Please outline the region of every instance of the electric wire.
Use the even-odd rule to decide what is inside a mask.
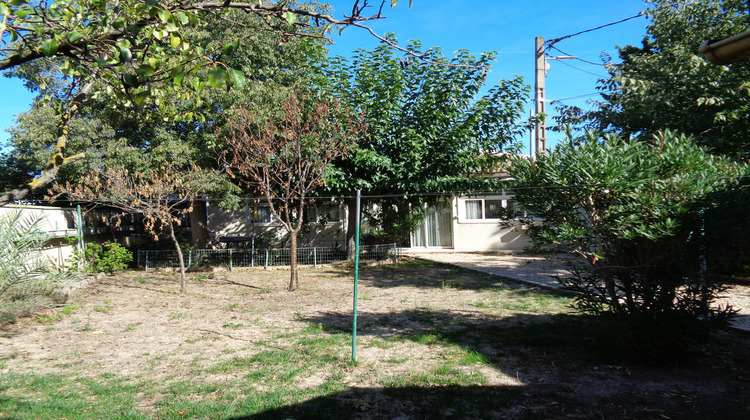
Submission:
[[[577,99],[588,97],[589,97],[602,94],[602,92],[595,92],[593,93],[585,94],[576,96],[552,100],[551,103],[560,102]]]
[[[560,60],[559,60],[561,64],[568,66],[576,70],[589,74],[596,76],[602,79],[606,79],[608,76],[601,75],[596,73],[585,70],[572,65],[564,61]]]
[[[555,43],[572,37],[604,28],[610,26],[625,22],[646,15],[643,11],[636,15],[614,22],[598,26],[597,27],[581,31],[561,37],[552,39],[545,42],[545,44],[548,48],[552,47]]]
[[[576,56],[575,59],[582,62],[593,65],[604,67],[606,67],[607,66],[603,63],[599,63],[586,60]],[[563,54],[567,56],[573,56],[573,54],[570,54],[556,47],[552,46],[548,48],[554,49]]]

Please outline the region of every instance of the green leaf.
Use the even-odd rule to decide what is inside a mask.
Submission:
[[[128,62],[132,60],[132,54],[130,50],[128,48],[120,46],[119,48],[118,46],[120,58],[121,63],[122,62]]]
[[[82,39],[84,35],[82,33],[78,32],[72,32],[68,34],[66,38],[68,42],[73,43],[75,43]]]
[[[186,74],[186,72],[181,72],[174,75],[173,76],[173,81],[175,86],[180,86]]]
[[[149,93],[148,91],[144,91],[139,93],[138,94],[135,98],[135,103],[140,106],[143,102],[149,95]]]
[[[182,25],[185,25],[189,23],[190,19],[188,15],[184,12],[180,11],[175,13],[174,14]]]
[[[149,65],[143,65],[138,67],[135,71],[137,74],[142,75],[148,77],[152,76],[155,72],[155,69]]]
[[[213,87],[219,87],[224,86],[227,82],[227,73],[224,69],[218,68],[214,68],[209,71],[209,84]]]
[[[137,87],[141,84],[140,83],[137,76],[132,74],[125,74],[123,77],[125,84],[131,87]]]
[[[112,23],[112,27],[119,30],[120,29],[126,26],[126,20],[122,17],[120,17]]]
[[[170,75],[174,78],[177,74],[185,72],[184,71],[184,66],[182,65],[180,65],[175,67],[170,71]]]
[[[0,15],[9,15],[10,13],[10,12],[6,4],[2,3],[0,3]]]
[[[157,14],[162,22],[164,23],[168,23],[172,19],[172,15],[169,11],[165,10],[161,9],[163,10],[158,10]]]
[[[231,85],[239,89],[241,89],[245,84],[245,77],[243,72],[239,70],[235,69],[229,69],[228,74],[229,81]]]
[[[175,34],[171,34],[170,37],[170,46],[171,44],[172,48],[176,48],[180,46],[181,42],[181,40],[180,36]]]
[[[43,41],[41,45],[41,50],[44,55],[48,57],[53,56],[57,51],[59,46],[58,45],[57,41],[54,39],[48,39],[44,41]]]
[[[153,57],[149,57],[148,61],[150,66],[155,69],[157,69],[161,64],[161,60],[157,58]]]
[[[202,92],[205,86],[205,82],[202,80],[198,78],[194,79],[193,87],[195,91],[199,93]]]
[[[222,53],[227,55],[232,53],[236,51],[239,47],[239,40],[234,40],[234,41],[225,45],[222,49]]]
[[[295,14],[291,12],[284,12],[282,15],[282,16],[290,25],[294,25],[296,22],[297,18],[296,14]]]

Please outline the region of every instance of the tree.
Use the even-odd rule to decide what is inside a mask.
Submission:
[[[177,253],[180,272],[180,292],[186,292],[186,270],[181,247],[174,228],[182,223],[182,216],[190,211],[190,205],[203,193],[195,186],[202,184],[202,172],[193,165],[181,165],[177,162],[163,162],[159,169],[154,169],[156,165],[149,165],[150,170],[145,172],[131,172],[121,167],[104,167],[96,168],[82,178],[81,183],[77,185],[56,183],[51,187],[49,199],[53,201],[63,196],[68,200],[87,203],[93,206],[104,206],[120,211],[115,222],[115,226],[119,225],[120,219],[125,214],[141,214],[146,229],[158,240],[160,232],[166,231]]]
[[[661,130],[669,129],[692,135],[697,143],[706,146],[713,152],[744,160],[750,151],[750,60],[739,61],[727,67],[710,64],[698,52],[699,45],[706,40],[722,39],[747,30],[748,6],[746,0],[649,0],[650,8],[645,11],[651,22],[641,46],[626,46],[620,49],[621,64],[607,64],[610,78],[599,82],[603,100],[594,104],[599,108],[582,116],[589,128],[597,128],[624,135],[643,134],[646,139]]]
[[[435,202],[436,197],[419,197],[420,193],[445,192],[478,188],[484,190],[494,181],[480,176],[495,169],[503,151],[508,150],[513,140],[523,129],[519,123],[529,90],[520,78],[501,81],[477,99],[485,84],[487,71],[495,54],[485,52],[478,59],[462,49],[451,59],[444,57],[438,47],[423,51],[419,42],[414,42],[406,48],[421,55],[426,61],[415,60],[410,54],[399,55],[385,42],[372,51],[358,50],[351,62],[341,57],[330,59],[322,70],[325,79],[318,83],[325,91],[329,91],[349,107],[362,111],[369,127],[368,142],[359,143],[348,157],[337,161],[332,176],[326,183],[327,191],[349,197],[358,188],[366,195],[398,194],[409,199],[396,200],[396,207],[402,210],[392,225],[407,227],[400,234],[407,233],[415,226],[404,216],[411,202],[413,209],[421,208],[420,203]],[[348,200],[349,213],[348,244],[353,251],[354,200]],[[394,36],[388,36],[389,43],[396,43]]]
[[[301,37],[323,37],[328,29],[380,18],[380,10],[370,17],[362,14],[370,5],[368,1],[356,1],[350,15],[338,20],[312,4],[281,1],[236,2],[226,1],[125,0],[117,2],[91,1],[25,2],[27,1],[0,2],[0,13],[3,17],[0,26],[0,72],[28,65],[33,66],[48,60],[58,65],[61,72],[56,78],[71,80],[69,92],[64,101],[56,102],[53,108],[59,116],[54,153],[41,175],[25,186],[0,197],[0,205],[19,198],[50,183],[62,166],[83,159],[83,154],[68,155],[66,149],[69,138],[68,123],[88,99],[104,91],[115,96],[114,106],[125,104],[159,111],[159,115],[176,121],[203,115],[200,109],[201,102],[197,96],[207,83],[214,87],[239,87],[245,84],[245,76],[241,71],[224,65],[217,57],[241,46],[240,40],[217,46],[208,40],[192,44],[186,34],[187,28],[198,28],[205,24],[208,16],[224,17],[226,10],[235,9],[260,17],[256,30],[274,32],[286,38]]]
[[[192,159],[208,174],[214,174],[213,180],[201,188],[212,197],[223,197],[221,204],[231,205],[233,196],[239,193],[239,188],[233,185],[219,168],[216,158],[225,145],[218,134],[224,121],[222,115],[236,103],[253,102],[267,114],[275,110],[295,86],[304,85],[311,71],[311,63],[324,54],[324,47],[319,39],[303,38],[291,38],[279,48],[280,37],[272,33],[253,31],[257,18],[234,10],[224,15],[228,20],[214,18],[204,27],[187,30],[182,35],[195,44],[207,39],[222,46],[238,38],[242,39],[242,48],[224,52],[215,59],[224,65],[241,70],[252,83],[223,92],[206,89],[196,96],[202,103],[204,119],[175,121],[171,119],[155,120],[140,108],[126,106],[114,109],[109,105],[117,100],[105,94],[89,98],[68,124],[70,142],[65,146],[68,153],[84,153],[86,157],[76,164],[62,167],[55,178],[59,181],[75,184],[94,166],[104,163],[121,164],[125,169],[143,171],[141,164],[144,160],[138,156],[128,157],[121,153],[122,148],[134,147],[152,156],[159,151],[169,154],[175,149],[187,144]],[[30,111],[19,116],[17,125],[10,130],[11,157],[31,168],[32,177],[48,161],[54,152],[56,126],[54,111],[46,101],[38,100]],[[41,94],[63,99],[70,85],[51,77],[56,71],[33,69],[16,74]],[[189,215],[193,244],[203,248],[209,239],[205,226],[205,201],[196,201]],[[160,159],[149,159],[145,161],[160,164]]]
[[[262,119],[250,104],[233,112],[227,125],[228,135],[226,139],[228,147],[223,158],[228,174],[263,194],[275,219],[282,224],[289,234],[290,244],[290,292],[298,288],[297,257],[297,236],[303,225],[305,209],[309,202],[311,192],[321,186],[326,176],[329,164],[335,159],[344,155],[350,150],[354,140],[364,135],[365,126],[355,114],[343,108],[335,101],[319,102],[308,108],[293,95],[283,104],[279,118]]]
[[[719,326],[731,313],[730,308],[715,307],[715,300],[722,287],[705,274],[702,264],[707,256],[702,214],[718,206],[711,195],[737,185],[739,179],[748,174],[748,166],[711,155],[705,148],[695,145],[689,137],[663,131],[649,141],[606,136],[601,139],[593,132],[580,145],[568,140],[535,160],[515,158],[508,170],[514,179],[515,198],[529,214],[530,233],[536,246],[561,248],[581,256],[583,261],[562,284],[576,292],[576,307],[587,312],[612,314],[621,324],[622,332],[639,351],[656,356],[664,356],[679,349],[712,321]]]

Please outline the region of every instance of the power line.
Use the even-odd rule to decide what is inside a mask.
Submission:
[[[575,59],[579,61],[581,61],[588,64],[605,67],[607,66],[603,63],[598,63],[586,60],[576,56]],[[573,56],[573,54],[570,54],[558,48],[553,46],[549,46],[548,48],[554,49],[567,56]]]
[[[585,94],[572,97],[557,99],[551,101],[552,103],[556,102],[560,102],[570,100],[584,98],[602,94],[602,92],[592,92],[594,93]]]
[[[547,48],[551,48],[554,44],[562,40],[566,39],[585,33],[590,32],[621,23],[643,16],[645,16],[645,12],[639,12],[638,14],[618,21],[606,24],[593,28],[581,31],[561,37],[552,39],[545,42]]]
[[[600,78],[605,79],[608,77],[603,75],[602,75],[582,69],[578,67],[572,65],[562,60],[559,60],[561,64],[568,66],[576,70],[589,74],[596,76]]]

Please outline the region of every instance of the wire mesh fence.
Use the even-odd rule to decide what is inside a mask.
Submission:
[[[291,259],[291,250],[287,248],[277,249],[233,249],[196,249],[183,251],[184,262],[187,268],[209,267],[221,266],[231,268],[289,266]],[[347,252],[345,248],[337,247],[304,247],[297,249],[297,264],[314,266],[347,260]],[[175,250],[137,250],[137,261],[138,267],[146,269],[161,268],[179,268],[179,258]],[[366,245],[360,247],[360,260],[367,261],[375,261],[392,259],[397,262],[401,254],[401,249],[397,244]]]

